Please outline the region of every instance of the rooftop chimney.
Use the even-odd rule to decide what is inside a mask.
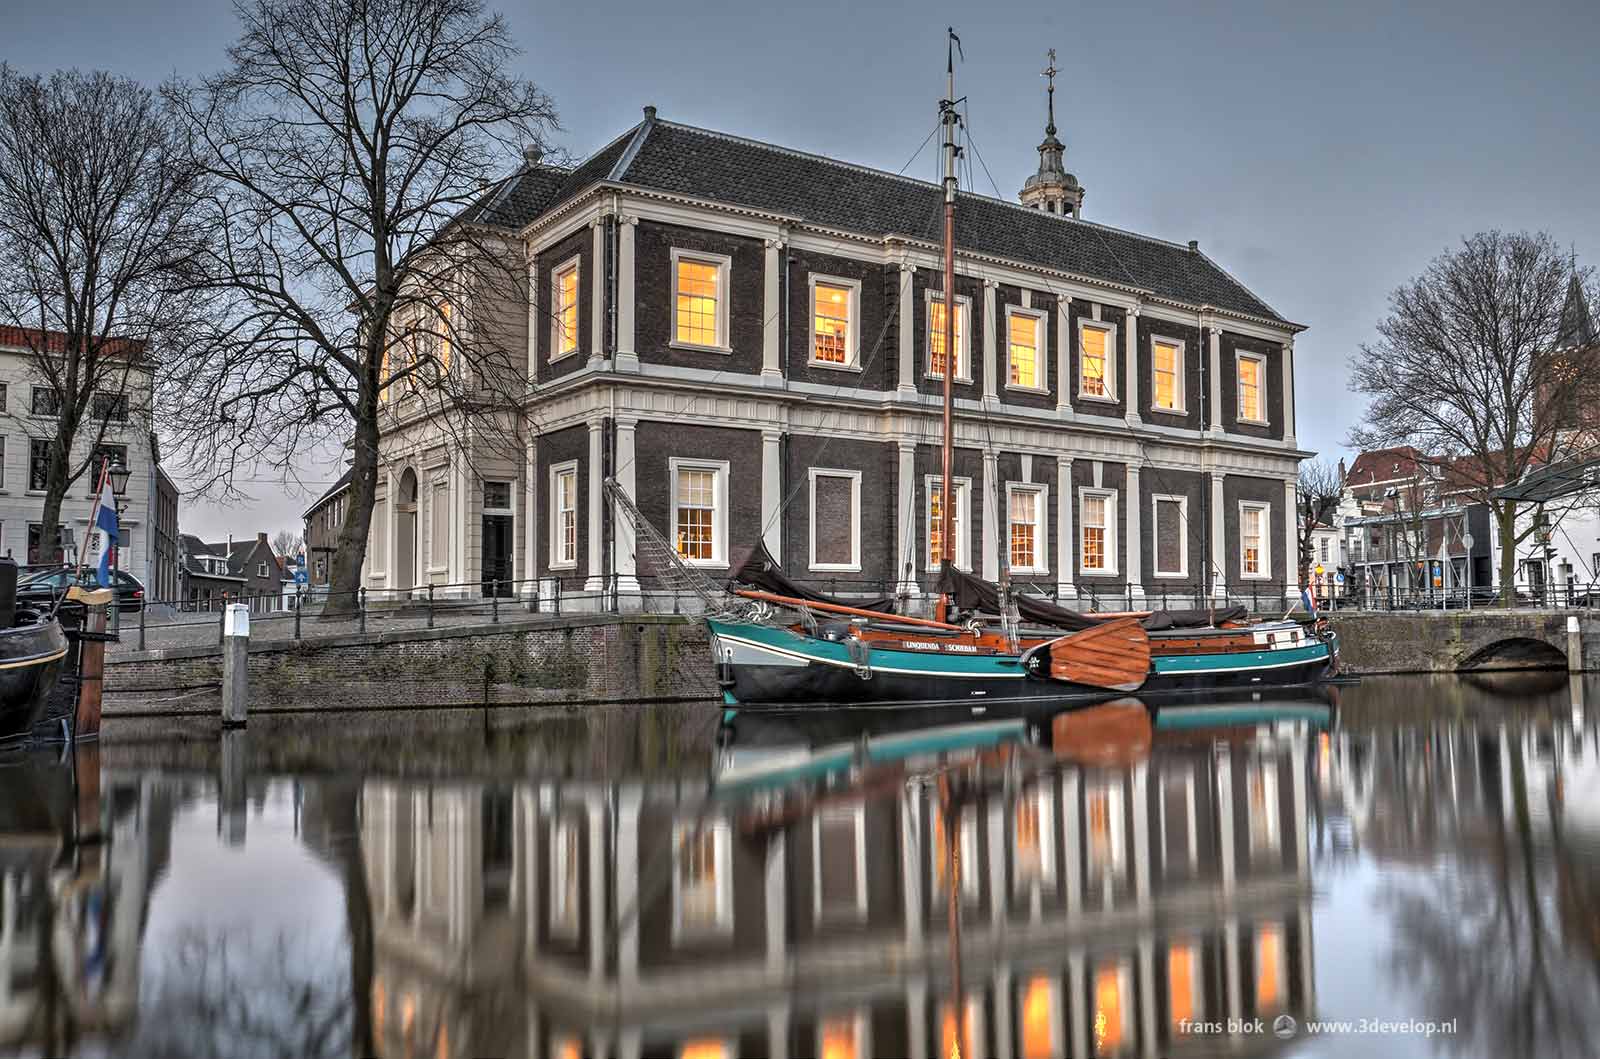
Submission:
[[[653,105],[646,105],[642,108],[646,122],[655,122],[657,115],[657,108]]]
[[[1198,252],[1199,248],[1199,244],[1197,240],[1190,240],[1188,243],[1188,248],[1190,252]]]
[[[542,147],[534,143],[527,143],[522,149],[522,154],[526,168],[530,169],[538,166],[542,160],[544,153]]]

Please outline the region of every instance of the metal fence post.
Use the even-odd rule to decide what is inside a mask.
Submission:
[[[561,613],[562,599],[562,580],[558,577],[553,579],[554,614],[558,617]]]
[[[302,595],[297,595],[296,600],[296,605],[294,609],[294,640],[299,641],[302,636],[301,627],[303,606],[305,597]]]
[[[143,652],[146,648],[146,610],[150,601],[141,599],[138,612],[139,616],[138,635],[138,649]]]
[[[427,587],[427,600],[426,607],[427,611],[426,622],[426,627],[430,629],[434,627],[434,586],[431,582]]]
[[[222,599],[222,605],[219,609],[218,616],[218,643],[220,647],[225,641],[225,630],[226,614],[228,603],[227,594],[224,593]]]
[[[498,579],[494,579],[491,584],[492,598],[492,623],[498,624],[499,620],[499,606],[498,602],[499,598],[500,583]]]
[[[359,631],[365,634],[367,622],[367,589],[363,585],[359,590],[358,595]]]

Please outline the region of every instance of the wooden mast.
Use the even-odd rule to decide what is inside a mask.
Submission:
[[[955,351],[955,323],[957,307],[954,291],[954,218],[957,186],[955,129],[957,120],[953,80],[953,62],[958,40],[951,27],[948,31],[947,52],[947,94],[941,105],[944,132],[943,157],[944,222],[943,303],[944,308],[943,385],[943,436],[941,502],[940,506],[941,562],[954,564],[956,554],[953,537],[953,382]],[[948,597],[940,593],[937,618],[942,622],[948,618]]]

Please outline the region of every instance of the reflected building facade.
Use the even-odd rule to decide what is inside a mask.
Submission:
[[[1124,768],[1063,765],[1016,773],[944,818],[936,794],[913,781],[873,798],[830,800],[786,827],[750,834],[736,809],[705,802],[705,783],[538,782],[508,788],[368,781],[361,797],[361,837],[375,932],[371,1007],[376,1049],[384,1054],[635,1057],[951,1055],[960,1031],[963,1057],[1152,1056],[1272,1051],[1272,1018],[1315,1012],[1307,797],[1312,733],[1300,723],[1160,739],[1150,759]],[[953,877],[961,910],[962,996],[953,997],[948,912]],[[1260,1017],[1257,1032],[1227,1032]]]

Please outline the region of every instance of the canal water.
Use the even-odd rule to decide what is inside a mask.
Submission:
[[[1103,727],[1105,753],[1074,746],[1046,721],[1023,732],[1059,750],[961,750],[961,731],[907,759],[805,789],[762,786],[708,800],[714,761],[743,769],[901,718],[831,715],[805,727],[744,719],[723,748],[715,708],[690,706],[395,716],[364,728],[261,718],[225,741],[114,727],[101,747],[66,756],[12,756],[0,769],[0,1054],[105,1056],[710,1057],[950,1055],[990,1057],[1253,1054],[1320,1056],[1592,1056],[1600,982],[1600,684],[1527,673],[1480,679],[1371,678],[1336,700],[1246,700],[1208,711],[1161,707],[1143,741],[1120,722]],[[951,964],[951,886],[960,915],[959,991]]]

